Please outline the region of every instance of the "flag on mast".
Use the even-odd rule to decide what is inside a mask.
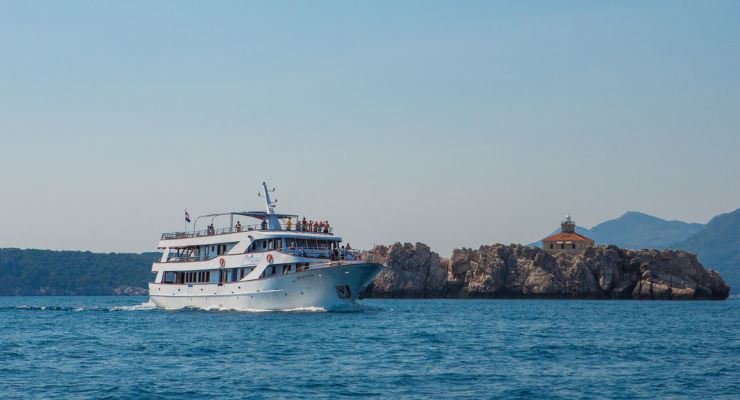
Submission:
[[[185,219],[187,223],[190,223],[191,221],[190,216],[186,208],[185,210]]]

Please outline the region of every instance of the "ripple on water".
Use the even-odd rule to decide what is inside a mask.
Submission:
[[[141,298],[101,297],[69,298],[0,298],[0,398],[148,398],[341,397],[425,398],[429,397],[510,398],[619,398],[694,397],[731,398],[740,392],[737,369],[740,359],[740,301],[708,302],[511,301],[507,300],[464,301],[442,300],[365,301],[351,309],[300,309],[277,312],[261,310],[162,310]]]

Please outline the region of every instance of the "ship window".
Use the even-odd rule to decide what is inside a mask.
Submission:
[[[163,283],[174,283],[175,279],[175,273],[173,272],[165,272],[163,279]]]
[[[276,249],[281,249],[282,247],[282,239],[278,239],[273,239],[273,248]]]
[[[267,242],[264,240],[260,240],[261,246],[261,247],[263,250],[267,248]]]
[[[296,246],[296,242],[295,238],[286,238],[286,244],[288,248],[295,248]]]
[[[298,239],[296,240],[297,244],[297,247],[301,248],[305,248],[306,247],[306,243],[305,239]]]

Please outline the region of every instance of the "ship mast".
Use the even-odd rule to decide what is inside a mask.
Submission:
[[[270,192],[275,192],[275,189],[269,190],[267,184],[263,181],[264,194],[264,198],[266,211],[267,216],[266,217],[268,224],[269,229],[273,229],[277,230],[281,229],[280,222],[278,218],[275,214],[274,208],[276,207],[277,199],[273,202],[270,198]]]

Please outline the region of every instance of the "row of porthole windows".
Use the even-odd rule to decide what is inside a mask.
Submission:
[[[177,272],[172,271],[164,272],[162,283],[184,284],[195,283],[222,283],[235,282],[242,279],[252,271],[255,267],[245,268],[237,268],[201,271]]]
[[[202,271],[180,272],[164,272],[162,283],[177,284],[202,283],[227,283],[239,281],[249,274],[255,267],[248,268],[236,268]],[[279,274],[286,275],[293,272],[301,272],[309,269],[309,263],[297,263],[293,264],[280,264],[272,265],[265,269],[259,278]]]

